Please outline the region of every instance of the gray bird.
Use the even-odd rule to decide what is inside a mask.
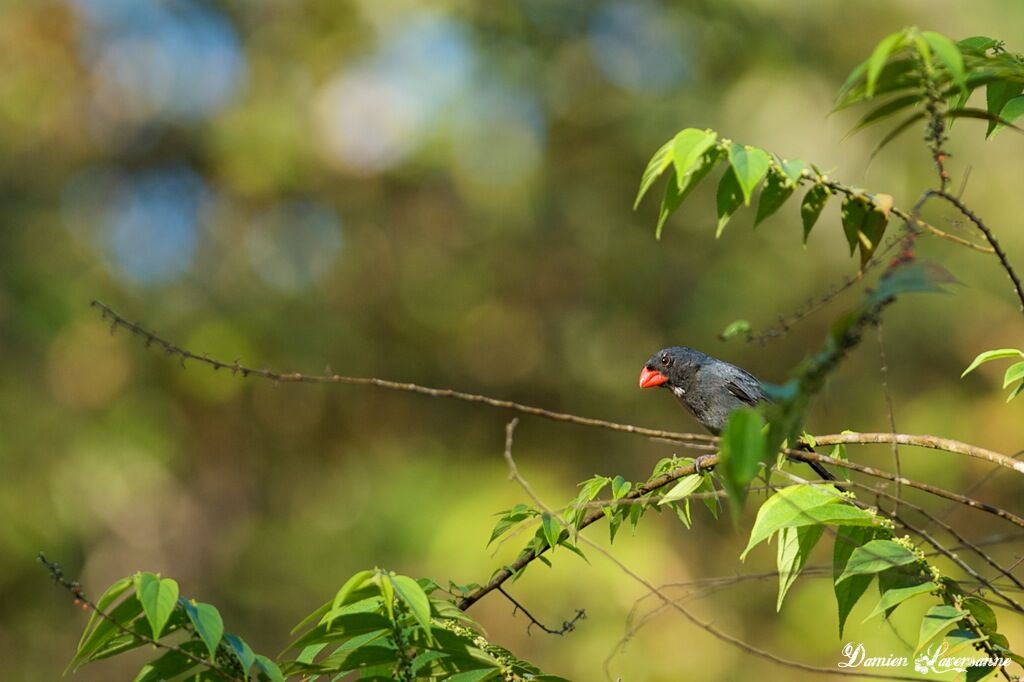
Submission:
[[[649,359],[642,370],[639,379],[640,388],[663,387],[669,389],[683,406],[706,430],[715,435],[720,435],[731,412],[740,407],[750,407],[770,400],[759,381],[746,370],[691,348],[683,346],[674,346],[660,350]],[[818,462],[807,462],[823,479],[834,480],[833,476]]]

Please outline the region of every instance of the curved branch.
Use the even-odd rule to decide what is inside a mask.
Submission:
[[[938,450],[973,457],[1024,474],[1024,461],[1019,461],[997,452],[958,441],[929,435],[898,434],[890,433],[864,433],[851,432],[840,434],[832,434],[814,437],[815,443],[822,445],[849,444],[898,444]]]
[[[439,398],[447,398],[480,404],[555,421],[653,438],[676,444],[701,446],[714,451],[719,441],[717,437],[705,434],[686,433],[649,428],[558,412],[507,400],[445,388],[435,388],[371,377],[354,377],[335,374],[314,375],[295,372],[287,373],[244,366],[237,360],[231,363],[187,350],[124,318],[108,306],[98,301],[92,301],[91,306],[100,310],[103,318],[111,321],[111,329],[123,328],[144,339],[147,346],[156,345],[169,355],[176,356],[183,365],[186,360],[204,364],[215,370],[223,369],[245,377],[253,376],[281,383],[340,384],[369,386]],[[817,443],[888,443],[895,436],[901,444],[937,449],[982,459],[1024,474],[1024,464],[1004,455],[959,441],[935,437],[906,434],[832,434],[815,437]],[[855,437],[864,437],[861,442]]]

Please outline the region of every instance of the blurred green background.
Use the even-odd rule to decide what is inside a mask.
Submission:
[[[193,350],[281,370],[371,375],[486,393],[565,411],[659,428],[696,429],[667,395],[635,388],[640,365],[656,348],[679,343],[696,346],[774,380],[819,344],[830,320],[858,295],[859,286],[785,336],[762,346],[715,337],[734,318],[763,328],[854,272],[832,204],[804,249],[795,204],[751,233],[752,211],[738,213],[720,241],[714,241],[713,182],[701,188],[655,242],[656,199],[630,210],[638,178],[651,152],[683,126],[712,127],[733,139],[815,162],[847,183],[890,193],[905,207],[933,180],[931,163],[915,131],[867,163],[881,130],[842,140],[857,112],[827,116],[837,86],[883,35],[912,23],[960,38],[985,33],[1024,50],[1024,5],[1018,2],[886,1],[513,2],[94,0],[7,0],[0,11],[0,368],[0,679],[56,680],[86,620],[47,580],[34,555],[42,549],[95,594],[116,578],[144,568],[176,577],[183,594],[217,604],[231,630],[274,655],[291,627],[357,570],[376,565],[442,582],[484,581],[517,547],[484,548],[495,512],[525,498],[508,479],[501,452],[506,414],[476,406],[356,387],[276,386],[178,364],[123,332],[113,335],[87,303],[95,297]],[[960,381],[957,375],[981,349],[1021,345],[1024,328],[1007,280],[991,257],[925,238],[919,250],[941,261],[964,282],[951,295],[910,298],[888,310],[884,332],[898,429],[963,439],[1011,454],[1024,447],[1020,401],[1004,406],[996,365]],[[551,672],[582,680],[599,680],[642,588],[598,556],[590,566],[565,552],[551,569],[536,565],[511,589],[538,617],[554,624],[585,607],[589,618],[564,639],[533,633],[498,594],[472,609],[495,640]],[[777,615],[774,580],[749,583],[690,602],[695,611],[729,633],[790,658],[831,667],[840,656],[829,580],[800,580]],[[525,418],[516,437],[521,472],[552,505],[570,498],[577,482],[595,473],[641,478],[673,448],[644,440]],[[656,514],[614,545],[616,555],[655,584],[773,568],[774,548],[761,548],[740,566],[745,534],[699,510],[693,531]],[[798,674],[743,655],[666,612],[607,664],[623,680],[796,679]],[[973,168],[964,196],[990,223],[1017,264],[1024,265],[1024,233],[1020,228],[1024,141],[1008,132],[985,144],[983,123],[965,121],[952,131],[954,187]],[[873,333],[819,398],[809,425],[815,432],[888,429]],[[961,491],[988,469],[951,454],[903,450],[904,472]],[[843,641],[862,641],[881,656],[916,640],[915,606],[897,612],[894,629],[860,621],[873,605],[861,604]],[[1021,486],[1003,474],[977,493],[1021,513]],[[950,519],[975,539],[1012,529],[958,509]],[[78,672],[81,680],[126,679],[139,655]],[[851,456],[890,467],[888,448],[858,448]],[[958,235],[977,236],[934,208],[928,218]],[[1024,632],[1020,620],[1002,627],[1019,652]],[[1009,561],[1023,552],[1021,543],[992,550]]]

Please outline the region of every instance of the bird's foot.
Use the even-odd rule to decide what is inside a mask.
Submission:
[[[695,458],[694,463],[695,474],[701,474],[707,471],[711,471],[714,467],[714,463],[707,463],[707,460],[714,458],[716,456],[712,454],[704,454]]]

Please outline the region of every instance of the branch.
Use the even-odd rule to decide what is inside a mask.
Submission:
[[[335,374],[313,375],[296,372],[287,373],[244,366],[238,360],[228,363],[209,356],[196,354],[165,339],[120,315],[108,306],[98,301],[92,301],[91,306],[98,309],[104,319],[110,320],[112,331],[120,327],[144,339],[147,347],[157,345],[169,355],[177,356],[182,365],[188,360],[204,364],[215,370],[224,369],[244,378],[251,376],[283,383],[338,384],[373,386],[384,389],[476,403],[551,420],[663,440],[669,443],[692,446],[711,451],[716,450],[719,438],[711,435],[660,430],[558,412],[506,400],[444,388],[435,388],[371,377],[354,377]],[[1024,463],[998,453],[954,440],[935,437],[904,434],[853,434],[828,435],[815,437],[818,443],[888,443],[890,438],[899,438],[900,444],[937,449],[978,458],[1000,465],[1024,475]]]
[[[582,535],[578,538],[603,555],[623,572],[645,587],[649,592],[657,596],[668,606],[679,612],[692,623],[712,636],[749,654],[782,666],[817,674],[896,680],[915,680],[919,679],[904,676],[866,673],[814,666],[780,657],[741,640],[718,629],[710,623],[699,618],[677,601],[672,599],[653,584],[633,571],[608,551]],[[560,517],[552,513],[519,472],[511,453],[512,437],[517,420],[513,420],[506,426],[506,437],[505,458],[510,470],[510,476],[531,498],[537,506],[557,520],[567,531],[571,530],[570,526]]]
[[[535,625],[547,634],[558,635],[563,635],[574,630],[576,623],[586,617],[585,610],[579,608],[571,620],[564,621],[560,628],[556,629],[547,627],[533,616],[525,607],[514,598],[503,588],[499,587],[498,591],[510,601],[514,605],[513,618],[515,615],[516,611],[521,611],[531,621],[527,628],[527,634],[530,635],[530,629]]]
[[[180,647],[153,638],[145,634],[133,630],[112,617],[96,605],[93,601],[86,597],[78,581],[70,581],[65,578],[61,566],[55,562],[48,561],[41,551],[36,558],[48,569],[51,578],[59,585],[68,591],[74,598],[75,604],[83,606],[87,610],[92,611],[103,620],[107,621],[123,633],[143,641],[157,648],[176,652],[198,665],[201,665],[218,674],[221,678],[235,682],[244,682],[242,678],[233,675],[213,662],[197,656]]]

